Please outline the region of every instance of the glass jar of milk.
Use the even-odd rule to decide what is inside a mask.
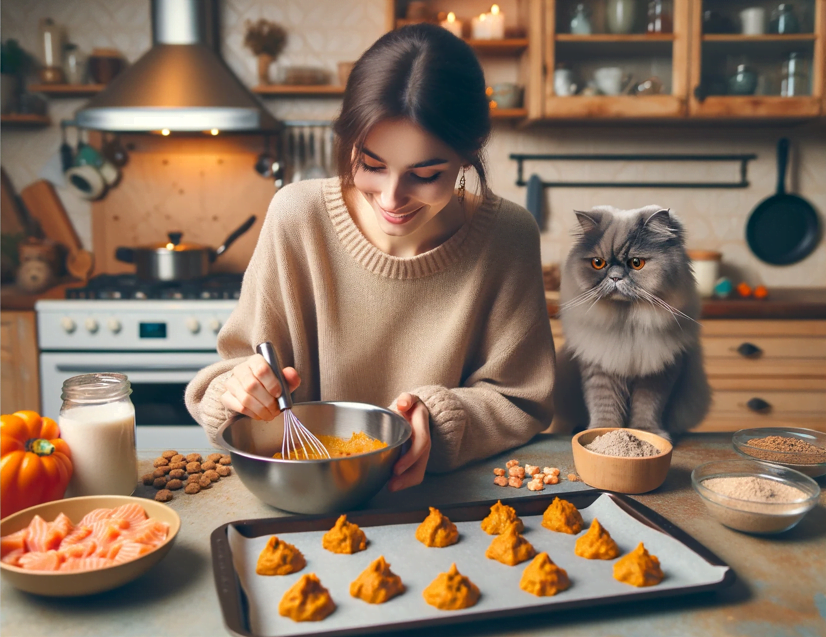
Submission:
[[[125,375],[113,373],[95,373],[71,377],[64,382],[62,396],[63,402],[59,416],[60,435],[70,448],[73,465],[73,474],[67,490],[67,497],[98,495],[130,495],[136,487],[138,475],[136,447],[135,410],[130,398],[131,384]]]

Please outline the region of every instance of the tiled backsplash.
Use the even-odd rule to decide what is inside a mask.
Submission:
[[[776,184],[776,141],[784,135],[792,141],[788,188],[809,200],[822,214],[826,214],[826,131],[823,124],[780,128],[680,126],[661,129],[638,125],[582,127],[567,124],[521,130],[507,123],[497,123],[488,154],[490,182],[497,193],[524,205],[526,189],[515,186],[516,164],[507,157],[511,153],[756,153],[759,158],[749,164],[749,189],[556,189],[546,191],[547,226],[543,233],[543,259],[549,262],[563,260],[570,246],[573,211],[604,203],[627,208],[656,203],[672,209],[686,222],[690,247],[721,250],[725,261],[751,282],[777,286],[826,286],[826,243],[822,243],[811,257],[794,266],[774,267],[762,264],[750,253],[744,239],[745,224],[754,205],[774,192]],[[243,46],[244,20],[262,17],[280,22],[289,31],[289,42],[279,63],[324,66],[335,76],[337,62],[355,60],[384,30],[386,0],[220,0],[222,7],[223,56],[239,77],[250,86],[256,83],[256,60]],[[2,39],[16,38],[26,50],[37,52],[37,20],[49,16],[67,29],[68,37],[87,53],[94,47],[117,47],[132,62],[150,46],[149,0],[5,0],[2,4]],[[733,181],[738,178],[736,165],[616,163],[567,166],[550,163],[526,164],[526,179],[533,171],[547,179],[585,179],[597,181],[659,179],[718,179],[721,171]],[[35,179],[55,157],[60,143],[59,127],[30,131],[2,130],[2,163],[18,190]],[[327,119],[334,117],[340,102],[334,99],[268,99],[267,105],[278,118]],[[63,189],[60,194],[86,245],[91,243],[90,206]],[[49,102],[52,121],[71,117],[83,100],[62,99]],[[496,66],[497,80],[503,72],[501,61]],[[261,179],[250,171],[250,179]]]

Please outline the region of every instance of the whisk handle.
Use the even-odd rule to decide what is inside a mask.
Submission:
[[[277,404],[281,410],[292,409],[293,405],[289,388],[283,376],[280,363],[273,347],[271,343],[267,341],[258,345],[255,350],[267,361],[275,375],[281,387],[281,395],[277,400]]]

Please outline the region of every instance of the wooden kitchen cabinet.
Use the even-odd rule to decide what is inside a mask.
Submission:
[[[695,431],[735,431],[744,428],[778,426],[806,427],[826,432],[826,320],[755,320],[707,319],[702,321],[702,341],[706,370],[713,393],[713,404],[707,417]],[[560,321],[552,318],[551,326],[557,351],[564,342]]]
[[[36,332],[36,317],[34,311],[2,311],[0,315],[0,411],[4,414],[12,413],[19,410],[32,410],[39,411],[40,399],[39,359]]]
[[[691,52],[689,62],[689,116],[693,118],[737,119],[803,119],[815,117],[825,112],[823,108],[826,53],[824,42],[826,35],[826,0],[803,0],[792,5],[800,24],[800,33],[778,34],[768,33],[768,26],[772,12],[778,5],[777,1],[757,0],[749,5],[765,9],[767,32],[761,35],[704,33],[703,11],[712,10],[729,15],[747,7],[717,0],[691,0]],[[789,97],[781,97],[782,68],[784,62],[792,52],[802,60],[808,85],[799,90],[802,94]],[[727,90],[726,83],[734,73],[738,64],[746,64],[759,78],[755,94],[744,96],[718,94]]]

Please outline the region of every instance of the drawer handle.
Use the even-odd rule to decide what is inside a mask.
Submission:
[[[772,407],[770,403],[760,398],[755,397],[749,400],[746,404],[749,410],[753,411],[753,412],[765,414],[770,412]]]
[[[737,348],[737,352],[742,356],[746,358],[758,358],[763,355],[763,350],[759,347],[753,344],[748,342],[744,342]]]

